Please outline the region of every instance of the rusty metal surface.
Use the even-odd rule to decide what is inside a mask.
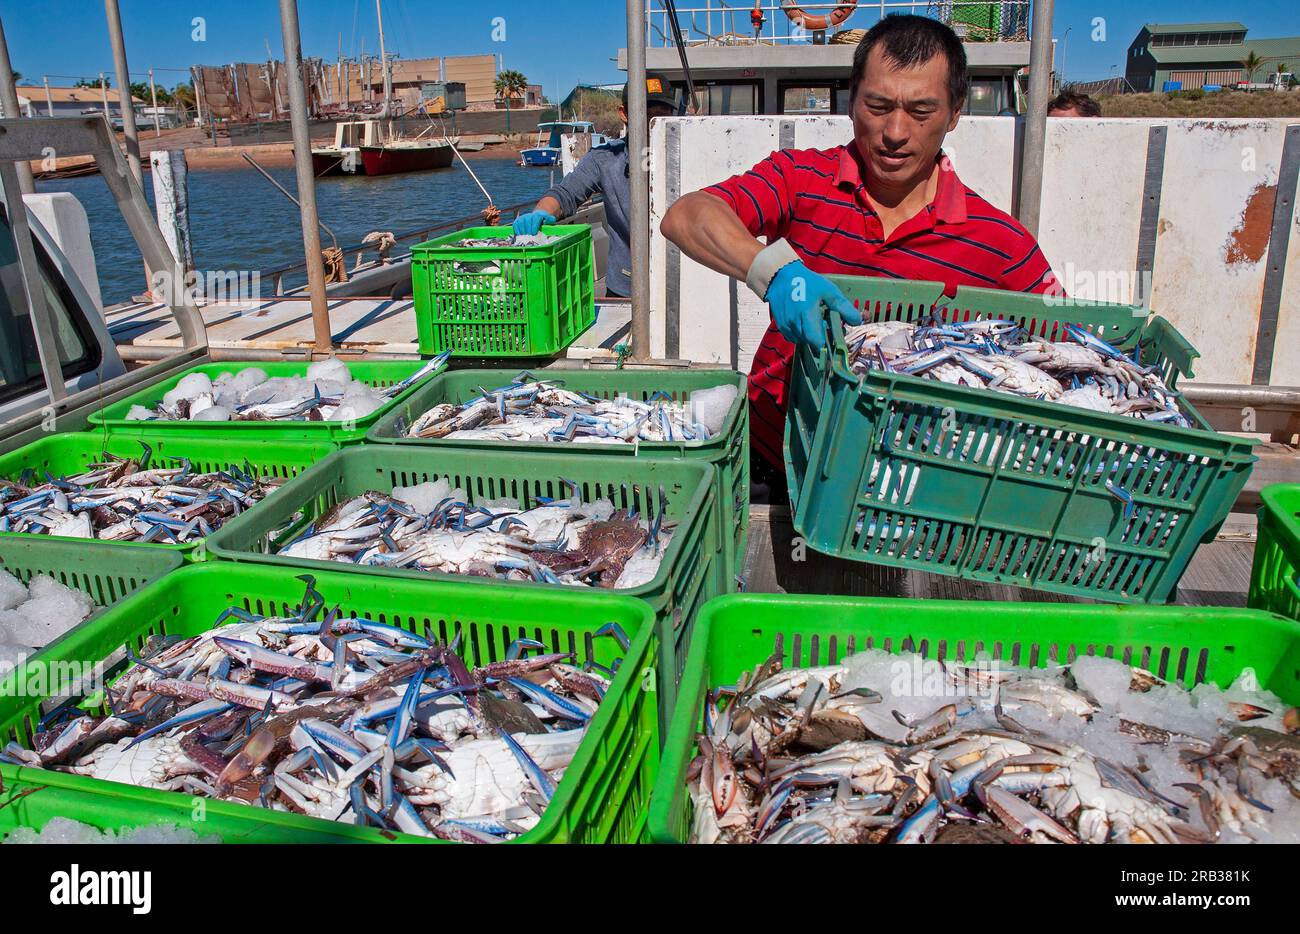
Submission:
[[[1297,182],[1300,175],[1300,124],[1287,128],[1279,172],[1279,178],[1270,207],[1272,215],[1267,250],[1267,261],[1260,305],[1260,311],[1252,383],[1268,385],[1272,378],[1282,292],[1297,191]]]

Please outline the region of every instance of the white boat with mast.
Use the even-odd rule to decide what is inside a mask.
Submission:
[[[334,145],[312,148],[313,169],[317,177],[341,174],[376,176],[451,167],[453,161],[454,141],[424,137],[436,127],[433,123],[418,135],[410,138],[394,134],[392,88],[390,65],[386,52],[383,26],[381,0],[375,0],[379,32],[381,73],[383,77],[384,98],[381,110],[375,118],[336,124]]]

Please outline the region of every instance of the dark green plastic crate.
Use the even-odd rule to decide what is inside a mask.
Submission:
[[[57,478],[83,472],[106,453],[123,457],[136,457],[142,454],[141,442],[152,448],[152,465],[180,466],[174,458],[188,458],[195,472],[219,470],[235,465],[242,468],[246,461],[258,475],[291,478],[338,449],[322,437],[315,441],[288,441],[264,439],[240,445],[228,437],[145,434],[140,436],[103,434],[103,430],[54,434],[0,456],[0,478],[16,480],[30,467],[40,479],[47,473]],[[0,542],[34,540],[60,542],[76,546],[97,568],[102,560],[95,556],[108,546],[128,551],[165,552],[181,555],[186,561],[202,560],[204,549],[200,549],[201,538],[184,544],[161,542],[104,542],[96,539],[0,532]],[[264,504],[260,502],[226,524],[238,521]],[[278,489],[270,497],[281,495]]]
[[[489,580],[445,573],[279,556],[274,553],[281,543],[293,540],[306,525],[347,499],[367,491],[389,492],[396,486],[408,486],[443,478],[466,490],[471,502],[504,498],[518,500],[526,507],[537,505],[539,497],[566,499],[571,493],[560,477],[578,483],[584,502],[608,496],[618,508],[637,508],[639,513],[657,509],[662,485],[668,521],[678,523],[656,578],[641,586],[612,592],[649,601],[659,620],[664,658],[657,671],[662,709],[669,711],[695,618],[703,604],[724,590],[719,568],[724,552],[714,516],[713,469],[700,462],[635,459],[625,462],[579,455],[447,450],[391,445],[366,445],[339,451],[292,481],[241,520],[216,531],[207,541],[212,554],[227,560],[270,564],[283,569],[310,568],[314,571],[347,567],[352,574],[381,578],[454,581],[471,589]],[[524,592],[539,589],[567,593],[577,602],[599,589],[492,579],[492,584]]]
[[[563,350],[594,323],[595,313],[591,232],[589,225],[554,225],[543,228],[542,233],[560,238],[542,246],[493,246],[458,248],[451,244],[470,238],[507,238],[513,234],[511,227],[483,227],[463,229],[411,247],[412,282],[420,353],[428,356],[450,350],[455,356],[510,357],[549,355]]]
[[[606,399],[624,395],[644,402],[660,391],[679,401],[688,400],[692,391],[729,384],[737,387],[737,398],[718,436],[706,441],[664,442],[641,442],[636,445],[587,444],[404,438],[400,426],[411,426],[420,415],[441,403],[460,404],[481,394],[481,390],[507,386],[517,375],[517,371],[468,369],[441,373],[377,422],[367,435],[367,442],[452,449],[485,450],[508,448],[522,451],[579,453],[600,456],[677,457],[705,461],[716,467],[715,491],[726,554],[724,572],[726,590],[734,589],[734,579],[742,569],[748,533],[749,481],[748,410],[746,377],[727,370],[685,370],[677,372],[636,370],[595,371],[587,370],[559,370],[538,372],[538,378],[560,380],[566,389]]]
[[[1167,601],[1199,544],[1214,538],[1254,465],[1253,441],[1216,433],[1184,399],[1183,409],[1197,427],[1182,428],[881,371],[859,376],[849,372],[839,316],[832,316],[833,348],[819,355],[805,345],[796,350],[784,453],[796,531],[813,548],[839,557],[1118,602]],[[862,310],[864,320],[920,320],[935,312],[948,321],[991,317],[1017,320],[1035,336],[1064,339],[1061,322],[1080,324],[1124,350],[1139,348],[1142,364],[1155,364],[1170,387],[1191,374],[1196,352],[1168,322],[1133,306],[1098,304],[1055,305],[1042,296],[961,287],[954,298],[943,297],[942,284],[835,276],[834,281]],[[1105,487],[1107,479],[1130,493],[1136,504],[1132,517],[1124,518],[1124,504]]]
[[[1300,620],[1300,484],[1273,484],[1261,490],[1262,505],[1258,512],[1257,538],[1248,597],[1248,606],[1269,611]]]
[[[464,659],[471,666],[502,659],[511,641],[524,635],[546,643],[548,650],[576,652],[581,661],[589,656],[606,665],[621,655],[624,661],[539,824],[518,842],[638,842],[645,834],[647,803],[659,762],[660,736],[656,693],[643,688],[641,672],[654,664],[657,634],[650,609],[642,602],[601,592],[581,601],[564,591],[523,591],[498,586],[468,587],[437,581],[395,580],[331,570],[316,573],[316,586],[331,606],[340,603],[343,616],[365,616],[447,642],[461,632]],[[105,829],[173,823],[202,835],[218,834],[226,842],[292,843],[426,842],[424,838],[224,801],[203,800],[201,812],[192,796],[38,769],[0,764],[0,837],[20,826],[40,828],[53,817],[63,816]],[[93,663],[122,658],[124,646],[138,652],[152,634],[192,635],[207,629],[225,607],[236,605],[264,615],[292,613],[303,595],[303,584],[279,567],[211,562],[187,567],[134,594],[62,640],[49,651],[47,661]],[[29,747],[44,697],[16,697],[0,685],[0,747],[12,740]],[[613,639],[592,637],[603,624],[616,621],[632,639],[626,654]],[[121,665],[104,670],[111,678]]]
[[[1300,625],[1276,614],[1236,608],[1113,606],[1094,604],[1050,604],[744,594],[711,600],[699,618],[664,747],[664,755],[650,808],[650,841],[659,843],[686,842],[693,817],[685,777],[693,756],[707,690],[731,684],[779,650],[787,668],[834,664],[850,654],[872,648],[894,652],[913,651],[928,659],[973,660],[980,651],[1009,664],[1039,667],[1072,661],[1081,654],[1114,658],[1190,688],[1206,681],[1226,688],[1245,668],[1253,668],[1259,684],[1292,705],[1300,702]]]
[[[188,435],[200,437],[234,437],[251,444],[280,440],[289,441],[315,440],[341,442],[359,441],[380,417],[422,384],[423,380],[410,387],[369,415],[352,421],[263,421],[213,422],[145,420],[128,420],[126,415],[134,404],[153,409],[183,377],[192,373],[204,373],[214,380],[223,372],[235,373],[253,367],[264,370],[268,377],[305,377],[309,362],[203,363],[149,387],[89,415],[91,425],[101,426],[113,434]],[[420,360],[351,360],[340,358],[355,379],[377,389],[383,389],[401,382],[428,363]]]

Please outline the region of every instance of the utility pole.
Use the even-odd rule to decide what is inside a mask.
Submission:
[[[99,81],[101,89],[102,105],[103,112],[111,127],[112,122],[109,107],[107,93],[107,85],[104,73],[100,71],[99,76]]]
[[[21,116],[13,73],[2,21],[0,21],[0,102],[3,106],[6,117],[16,118]],[[20,191],[24,194],[35,194],[34,178],[29,162],[20,159],[15,165]],[[11,225],[13,221],[11,212]]]
[[[645,11],[641,0],[626,0],[627,31],[628,139],[630,193],[631,299],[631,338],[633,359],[651,360],[649,318],[649,183],[644,154],[648,152],[648,135],[645,30]]]
[[[1018,218],[1031,234],[1037,235],[1040,216],[1048,101],[1050,96],[1052,43],[1052,27],[1054,0],[1036,0],[1032,9],[1029,89],[1022,154],[1017,207]]]
[[[283,38],[285,67],[290,100],[290,109],[296,177],[313,325],[315,353],[329,353],[333,348],[329,318],[319,232],[309,129],[297,6],[296,0],[279,0]]]
[[[43,81],[47,105],[47,116],[54,117],[54,111],[48,76],[43,76]]]

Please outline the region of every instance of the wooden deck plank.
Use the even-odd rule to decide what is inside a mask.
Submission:
[[[824,594],[925,598],[970,601],[1061,602],[1096,602],[1088,600],[1012,586],[832,558],[807,548],[801,553],[797,547],[787,508],[755,506],[751,508],[750,534],[743,573],[749,592]],[[1180,582],[1177,603],[1190,606],[1245,606],[1255,543],[1245,538],[1238,522],[1226,536],[1200,547]]]

